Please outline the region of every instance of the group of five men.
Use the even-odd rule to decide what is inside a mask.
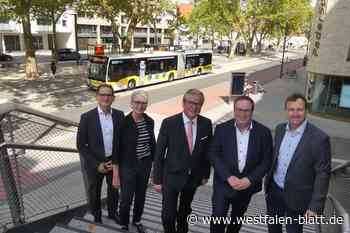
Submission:
[[[234,221],[239,217],[243,216],[247,209],[253,194],[262,190],[263,177],[266,197],[267,211],[268,216],[289,217],[295,219],[299,216],[311,217],[322,214],[329,184],[331,161],[330,141],[329,136],[312,124],[306,118],[306,101],[303,95],[293,94],[286,99],[285,105],[288,121],[276,127],[274,145],[271,132],[267,127],[252,119],[255,103],[249,96],[238,96],[234,101],[234,118],[216,126],[213,136],[211,120],[199,114],[205,100],[203,93],[197,89],[190,89],[184,94],[182,102],[183,111],[163,120],[152,157],[153,161],[153,184],[156,191],[162,194],[162,220],[164,233],[188,233],[187,216],[192,213],[191,204],[198,186],[207,184],[212,166],[214,170],[212,205],[212,217],[226,217],[231,206],[231,223],[227,225],[210,223],[210,233],[238,233],[242,225]],[[119,179],[123,182],[123,177],[119,176],[119,154],[121,135],[120,127],[124,120],[124,114],[120,111],[110,108],[114,98],[112,87],[103,84],[97,90],[98,107],[82,115],[78,132],[78,148],[83,158],[89,181],[89,203],[96,222],[101,222],[101,211],[100,196],[103,177],[106,176],[108,185],[107,200],[109,217],[119,223],[117,212]],[[295,221],[286,225],[287,233],[302,233],[303,225]],[[282,233],[282,225],[277,223],[268,225],[269,233]],[[137,225],[138,232],[144,232],[142,225]],[[120,190],[123,197],[123,184]],[[108,115],[109,121],[104,119]]]

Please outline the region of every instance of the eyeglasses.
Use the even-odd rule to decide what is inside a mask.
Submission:
[[[252,109],[247,109],[235,108],[235,111],[240,112],[248,113],[252,112]]]
[[[110,94],[98,93],[99,96],[104,97],[110,97],[108,98],[115,96],[112,94]]]
[[[188,100],[185,100],[186,103],[190,105],[200,106],[203,104],[200,102],[196,102]]]
[[[146,105],[149,103],[146,102],[138,101],[134,101],[132,102],[136,105]]]

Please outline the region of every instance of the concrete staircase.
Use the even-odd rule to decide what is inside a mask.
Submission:
[[[87,213],[83,218],[75,217],[66,225],[58,224],[51,230],[51,233],[120,233],[124,233],[120,226],[116,224],[113,220],[107,218],[107,211],[103,209],[103,216],[102,218],[103,224],[98,224],[93,222],[93,217],[91,214]],[[163,232],[161,221],[161,203],[162,199],[160,194],[156,193],[151,187],[147,193],[146,202],[142,222],[148,233],[159,233]],[[200,217],[201,216],[211,216],[211,187],[203,187],[198,190],[192,205],[193,213]],[[250,216],[265,215],[265,208],[264,193],[259,193],[254,196],[246,214]],[[252,224],[250,225],[243,225],[240,232],[243,233],[267,233],[267,226],[263,224]],[[209,225],[206,225],[199,221],[197,224],[189,227],[191,233],[209,233]],[[306,226],[303,227],[305,233],[315,233],[314,226]],[[129,232],[136,233],[136,229],[129,225]]]

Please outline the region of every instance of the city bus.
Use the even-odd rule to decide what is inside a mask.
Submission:
[[[126,54],[108,55],[101,54],[89,56],[87,83],[89,87],[95,89],[102,83],[107,83],[111,85],[115,91],[133,88],[167,81],[171,81],[182,78],[211,72],[212,68],[212,51],[171,52],[167,51],[163,51],[161,52]]]

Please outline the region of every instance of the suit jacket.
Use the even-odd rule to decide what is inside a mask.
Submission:
[[[252,128],[249,137],[246,163],[242,172],[239,171],[238,164],[238,158],[236,138],[235,120],[233,119],[216,126],[213,142],[210,149],[210,158],[213,164],[214,170],[214,193],[221,193],[229,198],[233,198],[239,192],[243,192],[250,195],[259,191],[262,189],[262,180],[270,168],[272,157],[273,146],[271,133],[269,129],[263,125],[255,121],[252,121]],[[240,178],[246,177],[250,180],[251,185],[248,189],[240,191],[234,190],[227,181],[228,177],[233,176]]]
[[[322,214],[328,190],[331,168],[331,153],[330,140],[328,135],[315,126],[308,122],[303,135],[300,140],[288,168],[285,180],[284,193],[286,204],[289,208],[300,212],[304,212],[309,209],[317,213]],[[277,126],[275,132],[275,143],[273,163],[272,168],[265,181],[265,191],[268,195],[269,191],[269,187],[273,179],[273,175],[277,165],[277,161],[281,144],[286,131],[286,123]]]
[[[197,130],[196,139],[192,154],[190,153],[187,142],[187,138],[182,113],[180,113],[163,120],[158,137],[154,165],[154,184],[161,184],[174,190],[181,191],[185,185],[188,179],[192,179],[194,188],[201,184],[202,179],[208,179],[210,175],[210,163],[207,156],[208,147],[212,137],[212,125],[209,119],[199,115],[197,119]]]
[[[92,175],[97,173],[97,168],[99,164],[106,161],[106,159],[104,147],[102,130],[99,117],[98,109],[96,108],[81,115],[77,136],[77,147],[79,152],[84,159],[84,165],[87,173]],[[113,130],[113,151],[112,158],[114,163],[118,163],[119,143],[121,135],[120,130],[121,123],[124,118],[124,113],[121,111],[112,108]]]
[[[120,142],[120,153],[119,160],[120,166],[128,167],[132,168],[136,166],[137,162],[136,151],[136,143],[138,134],[137,133],[137,128],[135,122],[130,112],[125,118],[122,123],[121,128],[121,134],[122,136]],[[156,144],[154,132],[154,120],[144,113],[144,118],[147,126],[147,130],[151,138],[151,144],[150,142],[152,160],[153,160],[155,151],[155,144]]]

